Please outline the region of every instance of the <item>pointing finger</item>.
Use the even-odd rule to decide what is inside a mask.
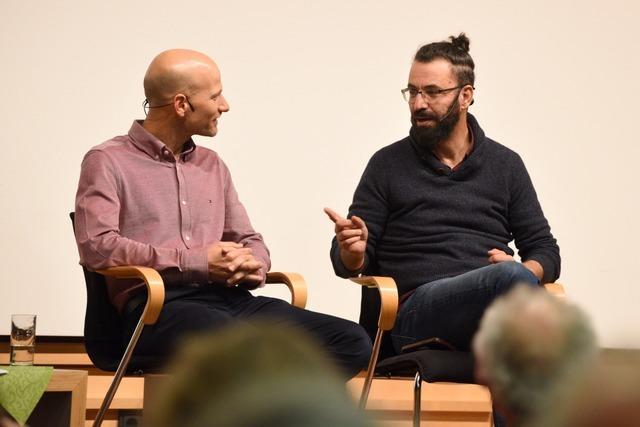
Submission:
[[[324,211],[327,215],[334,223],[339,223],[337,222],[341,221],[346,219],[344,218],[331,209],[326,207],[325,206]]]

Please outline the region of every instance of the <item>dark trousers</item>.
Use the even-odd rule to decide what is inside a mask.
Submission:
[[[157,323],[144,328],[135,351],[136,355],[153,356],[165,361],[172,356],[183,338],[193,333],[216,330],[231,322],[246,321],[257,324],[261,321],[266,321],[273,325],[289,325],[304,331],[324,349],[329,357],[347,377],[351,377],[366,367],[371,353],[371,340],[362,327],[356,323],[336,317],[297,308],[282,300],[263,296],[254,296],[248,291],[237,287],[231,288],[205,286],[197,288],[181,287],[167,288],[163,307]],[[126,306],[123,316],[125,325],[125,340],[128,342],[142,313],[145,298],[141,298]]]

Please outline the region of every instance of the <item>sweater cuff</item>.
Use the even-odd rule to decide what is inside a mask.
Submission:
[[[551,283],[555,282],[559,276],[559,273],[556,268],[555,264],[551,258],[542,254],[537,254],[528,258],[528,260],[533,260],[538,262],[542,266],[543,270],[543,277],[541,281],[542,284]]]
[[[350,270],[346,268],[341,259],[339,250],[336,246],[336,249],[332,248],[331,253],[332,264],[336,275],[343,278],[357,277],[364,271],[367,265],[367,258],[366,253],[364,261],[362,265],[359,269],[355,270]]]

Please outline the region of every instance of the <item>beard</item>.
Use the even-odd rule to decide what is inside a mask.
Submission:
[[[432,152],[441,142],[449,137],[453,131],[460,118],[459,104],[457,96],[447,110],[440,118],[435,113],[429,112],[425,109],[418,110],[412,113],[411,118],[412,126],[410,130],[410,135],[420,149]],[[434,120],[436,125],[427,128],[417,126],[417,122],[416,118]]]

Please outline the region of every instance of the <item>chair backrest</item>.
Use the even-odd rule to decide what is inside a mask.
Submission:
[[[87,298],[84,327],[84,336],[86,351],[94,365],[103,370],[115,371],[124,352],[123,333],[122,321],[114,306],[109,301],[106,284],[105,277],[95,272],[90,271],[84,267],[83,268],[87,294]],[[75,231],[74,213],[70,212],[70,217]]]

